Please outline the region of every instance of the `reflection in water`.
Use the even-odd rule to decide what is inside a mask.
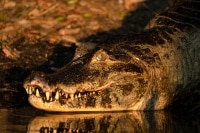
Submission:
[[[169,112],[160,111],[144,112],[137,111],[120,113],[119,112],[107,113],[93,113],[71,114],[54,114],[44,113],[43,111],[39,111],[30,107],[23,107],[25,108],[13,109],[0,109],[0,132],[5,133],[23,132],[34,133],[62,133],[66,132],[75,133],[80,133],[84,132],[89,133],[200,133],[200,118],[194,115],[190,114],[175,115]]]

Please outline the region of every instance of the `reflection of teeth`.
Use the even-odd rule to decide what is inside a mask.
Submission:
[[[40,90],[36,89],[36,96],[39,97],[40,97],[39,91]]]
[[[70,94],[71,101],[72,100],[74,100],[74,94]]]
[[[59,94],[57,90],[56,92],[55,99],[58,100],[59,98]]]
[[[45,95],[46,93],[46,99],[49,100],[50,94],[50,92],[46,92]]]

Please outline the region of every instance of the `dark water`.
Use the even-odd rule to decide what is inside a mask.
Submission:
[[[74,133],[80,133],[84,132],[89,133],[200,133],[200,118],[193,114],[184,114],[180,112],[175,114],[168,112],[164,111],[144,112],[137,111],[122,113],[117,112],[113,113],[85,113],[79,114],[59,113],[61,114],[55,113],[49,113],[37,110],[31,107],[23,107],[19,108],[0,109],[0,133],[61,133],[67,132]]]

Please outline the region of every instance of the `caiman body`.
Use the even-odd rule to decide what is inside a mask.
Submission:
[[[172,104],[175,99],[186,99],[194,94],[199,96],[200,72],[200,11],[198,7],[200,6],[200,1],[196,0],[184,0],[174,4],[166,11],[158,15],[149,23],[149,27],[139,34],[120,36],[116,39],[111,39],[100,45],[97,45],[92,51],[74,59],[62,69],[54,73],[46,75],[40,72],[33,72],[26,80],[24,85],[29,95],[29,102],[35,107],[43,110],[52,111],[68,112],[87,111],[113,111],[136,110],[158,110],[163,109]]]

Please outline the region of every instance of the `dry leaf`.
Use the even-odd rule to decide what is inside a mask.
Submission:
[[[68,29],[69,28],[64,28],[62,29],[61,29],[57,32],[61,35],[67,35],[72,34],[76,34],[80,32],[80,28]]]
[[[14,30],[15,29],[14,25],[10,25],[8,27],[7,25],[4,29],[3,28],[0,32],[9,32]]]
[[[8,1],[10,2],[5,2],[4,7],[5,8],[14,8],[16,6],[16,2],[12,1]]]
[[[67,20],[71,22],[74,21],[82,21],[83,20],[83,16],[76,14],[71,14],[67,16]]]
[[[91,21],[87,27],[89,29],[93,30],[94,31],[99,29],[100,27],[100,25],[98,21]]]
[[[141,2],[147,1],[145,0],[125,0],[124,3],[124,5],[126,9],[130,9],[131,5],[134,4]]]
[[[31,17],[35,17],[40,16],[40,11],[37,9],[33,9],[33,10],[29,12],[28,16]]]
[[[52,6],[53,2],[52,4],[49,0],[37,0],[38,5],[42,7],[45,7],[43,6],[48,7]]]
[[[78,40],[74,37],[69,35],[63,35],[65,36],[61,36],[61,39],[67,42],[76,43],[77,41]]]
[[[2,50],[6,57],[13,59],[16,59],[20,57],[20,53],[22,52],[20,52],[15,49],[14,50],[9,47],[10,46],[4,46],[3,44],[2,49]]]

